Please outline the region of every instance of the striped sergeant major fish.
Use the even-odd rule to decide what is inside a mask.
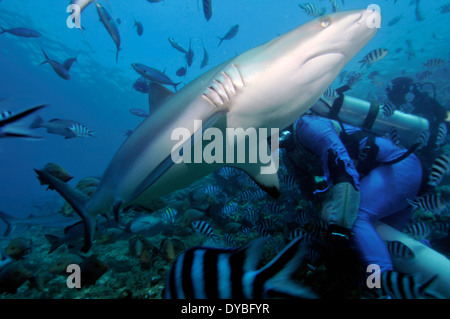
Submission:
[[[222,192],[222,190],[221,188],[216,186],[210,186],[212,185],[208,186],[204,189],[204,193],[208,194],[209,195],[217,195]]]
[[[236,247],[236,243],[232,236],[228,233],[225,233],[223,239],[226,245],[226,246],[231,247]]]
[[[238,172],[235,168],[227,166],[225,166],[221,168],[218,173],[220,176],[226,179],[231,179],[229,178],[233,177],[238,174]]]
[[[447,135],[448,131],[446,123],[440,123],[438,130],[436,141],[436,148],[439,149],[443,146],[447,144],[448,140],[447,139]]]
[[[385,118],[389,117],[393,115],[396,109],[395,105],[391,103],[386,103],[382,105],[381,108],[382,113]]]
[[[281,183],[286,186],[297,189],[299,187],[296,181],[296,180],[295,176],[291,175],[284,175],[281,179]]]
[[[416,151],[418,151],[423,148],[427,145],[430,137],[430,133],[429,130],[425,130],[427,131],[423,131],[421,135],[419,137],[416,142],[418,146],[417,145]]]
[[[411,224],[406,227],[405,232],[413,237],[417,239],[424,239],[428,237],[431,233],[431,228],[426,223],[422,222],[416,222],[418,223]]]
[[[368,53],[362,60],[358,62],[361,63],[361,68],[366,65],[368,67],[374,63],[379,61],[382,59],[387,55],[389,51],[388,50],[383,48],[378,48],[380,49],[376,49]]]
[[[227,204],[221,209],[220,214],[223,217],[229,217],[235,215],[238,209],[238,207],[237,203],[234,202],[230,202]]]
[[[173,208],[169,208],[165,210],[162,215],[162,219],[165,224],[171,223],[173,224],[175,223],[175,219],[178,213],[179,212],[175,209]]]
[[[432,165],[431,170],[428,181],[428,185],[435,187],[439,185],[445,175],[449,174],[450,156],[446,154],[442,154],[436,158]]]
[[[296,212],[295,220],[298,224],[302,226],[310,222],[312,218],[312,216],[310,212],[303,209],[300,210]]]
[[[219,240],[219,236],[215,234],[213,229],[206,221],[200,220],[199,221],[195,221],[191,223],[192,226],[195,232],[197,232],[197,233],[205,236],[214,240],[215,242],[218,238]]]
[[[320,9],[319,6],[313,3],[306,3],[304,4],[299,4],[299,6],[303,11],[304,12],[311,16],[316,17],[322,16],[323,15],[326,13],[326,9],[324,8]]]
[[[256,225],[258,226],[254,226],[252,229],[256,231],[259,236],[259,237],[263,237],[263,238],[267,237],[268,238],[272,238],[272,236],[270,234],[263,225]]]
[[[425,66],[429,68],[437,68],[443,66],[445,63],[446,62],[442,59],[438,58],[428,59],[425,63],[421,63]]]
[[[259,223],[260,219],[260,216],[258,212],[252,207],[247,207],[242,216],[244,220],[245,220],[251,224],[255,225]]]
[[[387,134],[387,138],[391,140],[395,146],[400,146],[401,142],[400,143],[400,138],[397,129],[395,127],[391,127],[388,131]]]
[[[388,295],[395,299],[437,299],[441,298],[440,296],[430,290],[429,287],[438,276],[434,276],[424,283],[418,282],[417,278],[411,275],[410,275],[395,271],[385,271],[381,273],[380,289],[379,293],[384,296]]]
[[[95,136],[95,131],[93,131],[89,129],[85,126],[81,124],[77,123],[75,123],[70,126],[69,129],[75,136],[75,137],[84,138],[91,136]]]
[[[440,12],[441,13],[443,14],[450,13],[450,3],[447,3],[443,5],[439,8]]]
[[[351,87],[352,87],[358,82],[362,79],[363,75],[362,73],[354,73],[347,76],[346,86],[347,85]]]
[[[447,205],[446,201],[442,199],[442,198],[439,194],[429,193],[415,198],[413,200],[407,199],[407,201],[412,207],[413,205],[414,210],[420,209],[426,212],[431,212],[440,213],[445,209]]]
[[[338,98],[339,96],[336,91],[331,87],[330,87],[324,92],[323,97],[329,100],[334,100]]]
[[[413,252],[411,249],[401,242],[397,241],[388,241],[386,245],[390,255],[396,258],[407,259],[411,259],[415,257]]]
[[[263,207],[263,209],[267,212],[278,215],[281,214],[282,210],[282,208],[278,205],[275,203],[266,203]]]
[[[238,198],[241,200],[247,201],[253,199],[254,192],[251,190],[247,190],[245,191],[240,194],[239,194]]]
[[[301,286],[291,281],[290,277],[302,263],[304,256],[305,248],[301,238],[296,239],[289,244],[275,257],[261,269],[256,269],[262,256],[266,239],[259,238],[242,247],[226,249],[210,247],[194,247],[181,254],[174,262],[167,276],[162,295],[164,299],[257,299],[274,297],[305,298],[318,298],[309,288]]]

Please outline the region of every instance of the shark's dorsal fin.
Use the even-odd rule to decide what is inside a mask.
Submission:
[[[150,82],[149,87],[148,95],[149,109],[150,114],[151,114],[155,111],[157,107],[163,104],[164,100],[168,98],[174,94],[174,92],[173,92],[162,85],[156,82]]]

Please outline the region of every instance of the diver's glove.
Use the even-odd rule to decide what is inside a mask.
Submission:
[[[332,224],[343,227],[351,230],[356,219],[359,207],[360,199],[360,194],[351,183],[343,182],[331,186],[329,190],[320,214],[321,219],[322,219],[330,225]]]

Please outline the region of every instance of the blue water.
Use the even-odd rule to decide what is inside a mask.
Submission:
[[[43,205],[58,208],[62,200],[55,192],[45,191],[36,178],[32,168],[42,168],[48,161],[59,164],[78,180],[86,176],[101,176],[108,163],[125,138],[123,131],[134,128],[143,120],[128,112],[133,107],[147,109],[147,96],[132,89],[132,85],[139,76],[131,67],[131,63],[142,63],[166,72],[175,82],[181,81],[174,73],[185,64],[185,56],[171,47],[167,39],[171,37],[188,49],[190,38],[196,59],[183,80],[185,85],[208,69],[242,52],[267,41],[312,19],[301,11],[296,0],[241,0],[213,1],[213,15],[209,23],[205,20],[201,6],[196,0],[166,0],[160,3],[150,3],[144,0],[127,1],[105,0],[101,2],[114,18],[122,19],[119,26],[122,42],[118,64],[115,60],[115,45],[98,18],[94,3],[83,11],[81,23],[85,28],[84,35],[77,29],[70,29],[66,26],[68,1],[52,0],[2,0],[0,4],[0,26],[6,28],[25,27],[40,31],[43,36],[39,38],[22,38],[7,34],[0,35],[0,98],[6,98],[0,105],[0,109],[15,113],[38,104],[49,104],[38,113],[46,120],[55,118],[72,119],[97,132],[95,138],[78,138],[66,140],[59,135],[47,134],[44,129],[35,130],[45,138],[38,141],[5,138],[0,140],[0,210],[19,216],[40,212]],[[382,27],[374,38],[344,69],[350,71],[359,71],[359,61],[371,50],[383,47],[391,50],[387,57],[371,67],[371,71],[379,70],[386,82],[402,74],[413,76],[424,69],[422,63],[432,58],[440,58],[446,61],[446,66],[436,71],[430,79],[437,87],[439,102],[449,108],[450,93],[448,66],[450,47],[450,14],[441,14],[438,9],[446,1],[422,1],[420,8],[425,20],[418,22],[409,0],[369,1],[345,0],[345,6],[338,0],[340,7],[345,10],[366,8],[370,3],[380,4],[383,20]],[[48,64],[40,66],[44,59],[41,48],[53,59],[61,61],[78,54],[78,62],[71,67],[71,81],[66,81],[57,76]],[[380,89],[364,79],[354,87],[352,95],[364,98],[370,93],[376,96],[384,93],[384,86]],[[219,48],[217,36],[223,36],[235,23],[240,25],[239,33],[233,40],[225,41]],[[209,53],[210,59],[206,70],[199,69],[203,54],[202,40]],[[405,53],[407,39],[411,39],[416,55],[409,61]],[[144,34],[139,38],[134,27],[134,18],[144,25]],[[395,26],[387,27],[387,22],[402,13],[403,17]],[[313,1],[330,12],[330,1]],[[397,54],[393,51],[400,47],[404,50]],[[439,40],[431,37],[434,32]]]

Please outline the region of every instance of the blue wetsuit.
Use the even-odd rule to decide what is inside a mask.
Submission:
[[[326,179],[329,185],[333,185],[333,179],[327,166],[328,160],[328,150],[332,149],[345,164],[346,171],[353,179],[356,187],[360,192],[360,203],[357,218],[353,226],[354,240],[355,246],[362,261],[366,264],[376,264],[380,266],[381,271],[392,270],[392,262],[388,251],[384,243],[372,225],[372,221],[383,219],[383,221],[400,230],[407,224],[410,219],[412,210],[406,200],[416,197],[420,189],[422,178],[422,171],[421,164],[416,155],[412,154],[405,159],[393,165],[378,165],[365,176],[361,177],[338,134],[339,125],[329,119],[316,116],[305,115],[297,120],[294,125],[296,137],[301,144],[320,158]],[[377,137],[374,142],[380,147],[376,158],[377,162],[387,162],[398,158],[407,151],[396,146],[390,140]],[[361,129],[348,125],[344,125],[345,131],[349,134],[355,133]],[[360,144],[360,148],[364,147],[365,139]]]

